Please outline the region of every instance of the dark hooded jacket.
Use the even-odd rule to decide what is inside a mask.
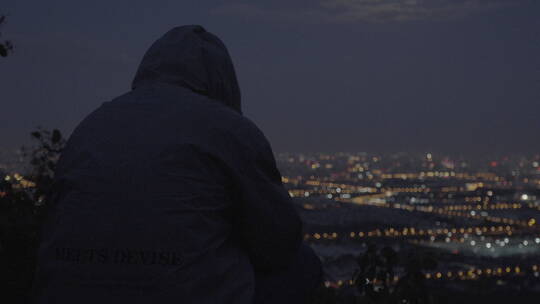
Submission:
[[[33,294],[36,303],[252,303],[254,290],[254,271],[271,272],[286,267],[301,244],[301,222],[283,185],[268,141],[254,123],[242,115],[239,90],[233,65],[225,46],[219,39],[199,26],[182,26],[171,30],[153,44],[144,56],[129,93],[103,103],[79,124],[70,137],[58,163],[54,184],[48,200],[50,210],[42,236]]]

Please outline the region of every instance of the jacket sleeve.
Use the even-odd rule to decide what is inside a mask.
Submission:
[[[237,131],[237,136],[228,150],[234,151],[235,167],[233,181],[233,189],[236,207],[234,218],[235,230],[249,255],[254,268],[259,271],[270,271],[280,269],[287,266],[297,252],[302,241],[302,222],[294,207],[288,192],[284,187],[281,180],[281,174],[277,168],[271,147],[264,135],[254,124],[251,123]]]

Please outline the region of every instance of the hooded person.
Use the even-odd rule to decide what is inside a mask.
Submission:
[[[218,38],[199,25],[175,27],[156,41],[144,55],[129,92],[101,105],[84,119],[73,131],[58,162],[53,185],[47,200],[49,211],[42,233],[32,297],[35,303],[261,303],[267,301],[304,301],[305,297],[321,279],[320,261],[302,241],[302,224],[281,181],[270,144],[254,123],[242,115],[240,93],[232,62],[225,46]],[[295,280],[307,281],[307,287],[300,287]],[[296,286],[294,291],[280,292],[288,286]]]

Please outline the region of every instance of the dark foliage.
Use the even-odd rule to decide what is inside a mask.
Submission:
[[[425,270],[434,270],[437,266],[437,262],[433,257],[426,253],[416,251],[403,256],[390,247],[379,248],[374,245],[369,245],[367,251],[357,257],[358,268],[354,273],[352,279],[352,286],[345,285],[340,288],[332,288],[320,286],[312,296],[309,303],[313,304],[430,304],[435,303],[435,296],[427,292],[429,288],[426,284]],[[402,270],[400,279],[396,281],[395,276],[398,267]]]
[[[0,57],[7,57],[10,52],[13,51],[13,44],[8,40],[2,41],[0,40]],[[0,28],[5,23],[6,17],[7,16],[1,15],[0,16]],[[2,34],[0,31],[0,37],[1,39]]]
[[[53,180],[56,163],[65,144],[64,140],[59,130],[48,131],[40,128],[30,134],[37,143],[37,146],[24,153],[30,160],[30,172],[22,175],[14,174],[5,179],[3,173],[0,182],[0,286],[7,289],[1,293],[2,300],[9,299],[9,303],[25,303],[31,287],[35,264],[35,257],[38,245],[39,233],[44,214],[46,197]]]
[[[427,291],[424,270],[431,270],[436,268],[437,263],[433,258],[418,252],[412,253],[407,256],[400,261],[397,252],[390,247],[383,247],[379,251],[375,245],[370,245],[365,253],[358,257],[357,261],[359,268],[353,276],[353,282],[360,294],[364,299],[361,303],[384,303],[392,304],[396,303],[425,304],[432,303],[433,301]],[[394,279],[396,268],[399,264],[404,270],[404,275],[398,280]]]

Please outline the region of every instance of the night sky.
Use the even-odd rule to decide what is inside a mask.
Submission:
[[[29,133],[37,126],[61,129],[67,136],[83,118],[102,103],[126,92],[143,55],[151,43],[172,27],[187,24],[200,24],[225,42],[234,61],[242,92],[244,114],[254,121],[268,137],[275,151],[367,151],[371,152],[424,151],[475,153],[540,152],[540,0],[430,0],[222,1],[45,1],[3,0],[0,5],[0,14],[8,14],[7,24],[2,28],[2,39],[10,39],[16,47],[12,56],[0,59],[0,147],[17,147],[30,141]]]

